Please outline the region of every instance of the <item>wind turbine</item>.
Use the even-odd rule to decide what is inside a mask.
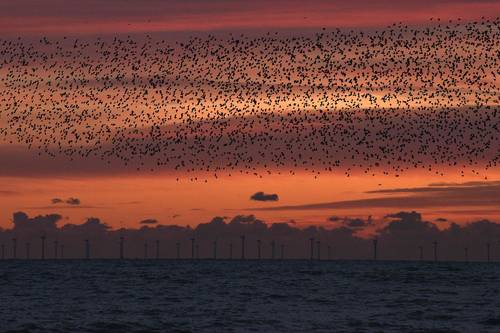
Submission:
[[[216,260],[217,258],[217,240],[214,240],[213,243],[213,259]]]
[[[245,258],[245,236],[243,235],[240,236],[241,240],[241,259],[244,260]]]
[[[85,239],[85,257],[87,260],[90,259],[90,248],[89,239]]]
[[[15,238],[12,238],[13,254],[13,259],[17,259],[17,238],[13,237]]]
[[[308,240],[310,240],[310,260],[312,260],[315,258],[313,257],[314,251],[314,238],[312,237]]]
[[[274,261],[275,257],[275,242],[276,241],[272,240],[271,245],[271,259],[273,259]]]
[[[156,240],[156,259],[159,259],[160,257],[160,241],[158,240]]]
[[[119,256],[120,254],[120,259],[124,260],[124,236],[122,235],[120,235],[120,251]]]
[[[120,239],[119,248],[119,256],[122,261],[124,258],[124,244],[123,227],[123,223],[124,222],[120,221],[120,236],[119,241]]]
[[[377,252],[378,240],[379,239],[375,238],[373,240],[373,260],[376,261],[377,259]]]
[[[41,247],[42,245],[41,252],[41,258],[42,260],[45,259],[45,244],[46,236],[44,233],[41,237]]]
[[[54,259],[58,259],[58,241],[57,238],[54,242]]]
[[[487,262],[490,262],[490,243],[489,241],[486,245],[487,251]]]
[[[437,248],[438,242],[436,241],[433,242],[434,257],[434,261],[437,262]]]
[[[191,238],[191,259],[195,259],[195,238]]]
[[[257,240],[257,256],[260,261],[261,257],[261,240],[259,240],[261,239]]]

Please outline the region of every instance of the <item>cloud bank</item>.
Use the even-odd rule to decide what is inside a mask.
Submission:
[[[198,249],[200,258],[213,258],[214,245],[217,249],[218,258],[229,258],[232,247],[233,259],[241,257],[242,240],[240,236],[245,236],[245,248],[246,258],[256,258],[260,241],[262,258],[280,258],[279,250],[283,244],[285,258],[305,259],[310,257],[310,238],[315,242],[314,257],[318,257],[317,242],[320,248],[320,259],[367,259],[372,257],[372,239],[360,236],[356,231],[376,227],[375,235],[379,241],[379,255],[380,259],[403,260],[419,259],[419,247],[424,248],[424,258],[429,260],[433,259],[432,248],[434,242],[438,243],[438,257],[442,260],[463,260],[464,249],[468,247],[470,260],[484,260],[486,256],[486,244],[490,244],[493,260],[500,260],[496,255],[499,251],[500,225],[492,221],[484,220],[474,221],[463,226],[450,222],[448,227],[441,229],[434,223],[424,220],[421,214],[415,211],[400,211],[386,216],[383,221],[373,221],[371,217],[364,218],[333,218],[333,228],[312,226],[305,228],[298,228],[287,222],[269,224],[253,215],[238,215],[229,220],[223,217],[214,217],[211,221],[200,224],[195,228],[172,225],[168,226],[159,224],[154,219],[142,220],[140,229],[124,229],[114,230],[98,218],[90,217],[82,225],[70,224],[58,226],[62,219],[61,215],[53,214],[30,217],[25,213],[18,212],[13,215],[13,224],[11,229],[0,230],[0,242],[7,250],[6,257],[11,256],[12,239],[17,238],[17,244],[31,243],[31,258],[39,258],[41,250],[41,236],[45,236],[47,259],[55,256],[56,246],[64,246],[64,258],[82,258],[85,254],[85,241],[89,240],[92,258],[118,258],[119,252],[120,236],[125,239],[125,255],[129,258],[154,258],[156,254],[156,244],[160,246],[158,250],[161,258],[176,258],[178,245],[181,258],[191,258],[191,240],[194,239]],[[20,257],[24,256],[19,249]],[[145,253],[146,247],[150,251]]]

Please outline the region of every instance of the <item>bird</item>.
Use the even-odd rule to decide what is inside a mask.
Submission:
[[[64,157],[76,164],[80,159],[93,158],[105,165],[118,165],[138,171],[169,171],[192,181],[242,174],[261,178],[268,175],[305,171],[315,177],[337,172],[348,177],[355,172],[398,176],[412,169],[423,170],[442,176],[451,167],[476,174],[497,167],[500,156],[500,122],[498,86],[498,54],[499,18],[483,18],[474,22],[433,20],[428,26],[414,28],[399,22],[377,31],[351,31],[325,28],[302,35],[271,33],[255,36],[215,36],[208,34],[190,37],[187,41],[173,41],[147,35],[88,39],[42,37],[37,42],[30,39],[0,39],[0,93],[0,139],[11,144],[18,144],[52,158]]]

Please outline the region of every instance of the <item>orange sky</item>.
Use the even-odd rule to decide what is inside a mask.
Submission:
[[[392,194],[366,194],[372,190],[424,187],[437,182],[460,183],[473,181],[500,180],[500,169],[460,174],[461,169],[447,169],[444,176],[425,171],[408,171],[399,177],[362,175],[324,174],[317,178],[299,171],[295,176],[274,174],[263,178],[239,175],[192,182],[186,179],[176,180],[176,176],[158,170],[150,174],[133,170],[97,172],[72,172],[72,163],[62,161],[61,173],[44,172],[43,159],[29,154],[27,159],[3,161],[7,166],[4,175],[0,174],[0,227],[9,227],[12,213],[21,210],[33,215],[57,212],[66,217],[68,223],[80,223],[90,216],[95,216],[115,227],[122,226],[137,227],[140,220],[154,218],[163,224],[195,225],[209,220],[214,216],[234,216],[238,214],[254,214],[268,222],[293,220],[298,225],[319,224],[332,225],[327,220],[330,215],[364,217],[372,215],[381,221],[386,214],[400,211],[402,207],[376,207],[351,209],[319,209],[253,210],[260,207],[290,206],[390,196]],[[212,1],[153,1],[146,5],[138,0],[122,7],[117,1],[75,1],[61,1],[45,1],[42,7],[37,1],[8,1],[0,3],[0,38],[9,38],[13,36],[36,37],[43,35],[111,35],[121,33],[160,33],[172,39],[195,32],[232,31],[245,31],[258,34],[262,30],[284,30],[297,31],[327,27],[347,27],[352,28],[379,27],[402,21],[411,24],[429,24],[429,18],[474,20],[482,16],[493,17],[500,15],[500,3],[496,1],[371,1],[367,0],[345,1]],[[408,207],[403,209],[420,211],[428,221],[442,216],[459,223],[481,218],[500,220],[499,205],[471,205],[456,207],[443,203],[441,207]],[[250,196],[259,191],[279,194],[279,202],[258,202],[249,200]],[[80,198],[81,206],[52,205],[51,198]],[[21,172],[38,163],[41,168],[32,174]],[[15,146],[3,143],[0,147],[5,152]]]
[[[252,208],[301,205],[390,196],[363,193],[372,190],[421,187],[438,182],[460,183],[468,181],[483,181],[485,176],[469,175],[463,177],[451,171],[445,176],[438,176],[423,172],[409,172],[398,178],[391,176],[370,176],[354,175],[348,178],[343,175],[325,175],[315,178],[308,174],[299,174],[294,176],[278,175],[268,177],[242,176],[224,177],[203,182],[178,181],[165,174],[146,175],[141,173],[119,176],[16,178],[0,178],[1,189],[0,214],[0,226],[8,227],[12,211],[26,211],[29,215],[46,214],[56,212],[66,217],[68,223],[80,223],[90,216],[99,217],[114,227],[122,226],[139,227],[138,221],[149,218],[155,218],[162,224],[196,225],[208,221],[215,216],[225,216],[232,217],[239,214],[254,214],[267,222],[286,222],[294,219],[298,226],[313,224],[332,225],[326,220],[331,216],[366,217],[370,215],[379,220],[387,214],[403,210],[418,210],[430,221],[441,216],[458,222],[467,222],[476,219],[487,218],[493,220],[500,218],[499,205],[452,207],[443,202],[441,207],[393,207],[374,207],[350,209],[287,210],[283,211],[256,211]],[[279,202],[259,202],[249,200],[250,196],[259,191],[279,194]],[[53,198],[68,198],[75,197],[81,200],[81,206],[55,205],[49,201]],[[500,179],[500,172],[487,172],[494,179]]]

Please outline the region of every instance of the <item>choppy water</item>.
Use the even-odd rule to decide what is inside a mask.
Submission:
[[[500,332],[500,264],[490,263],[350,262],[262,261],[74,261],[0,261],[0,332],[16,330],[58,332],[75,331],[102,332],[199,331],[214,332],[312,332]]]

